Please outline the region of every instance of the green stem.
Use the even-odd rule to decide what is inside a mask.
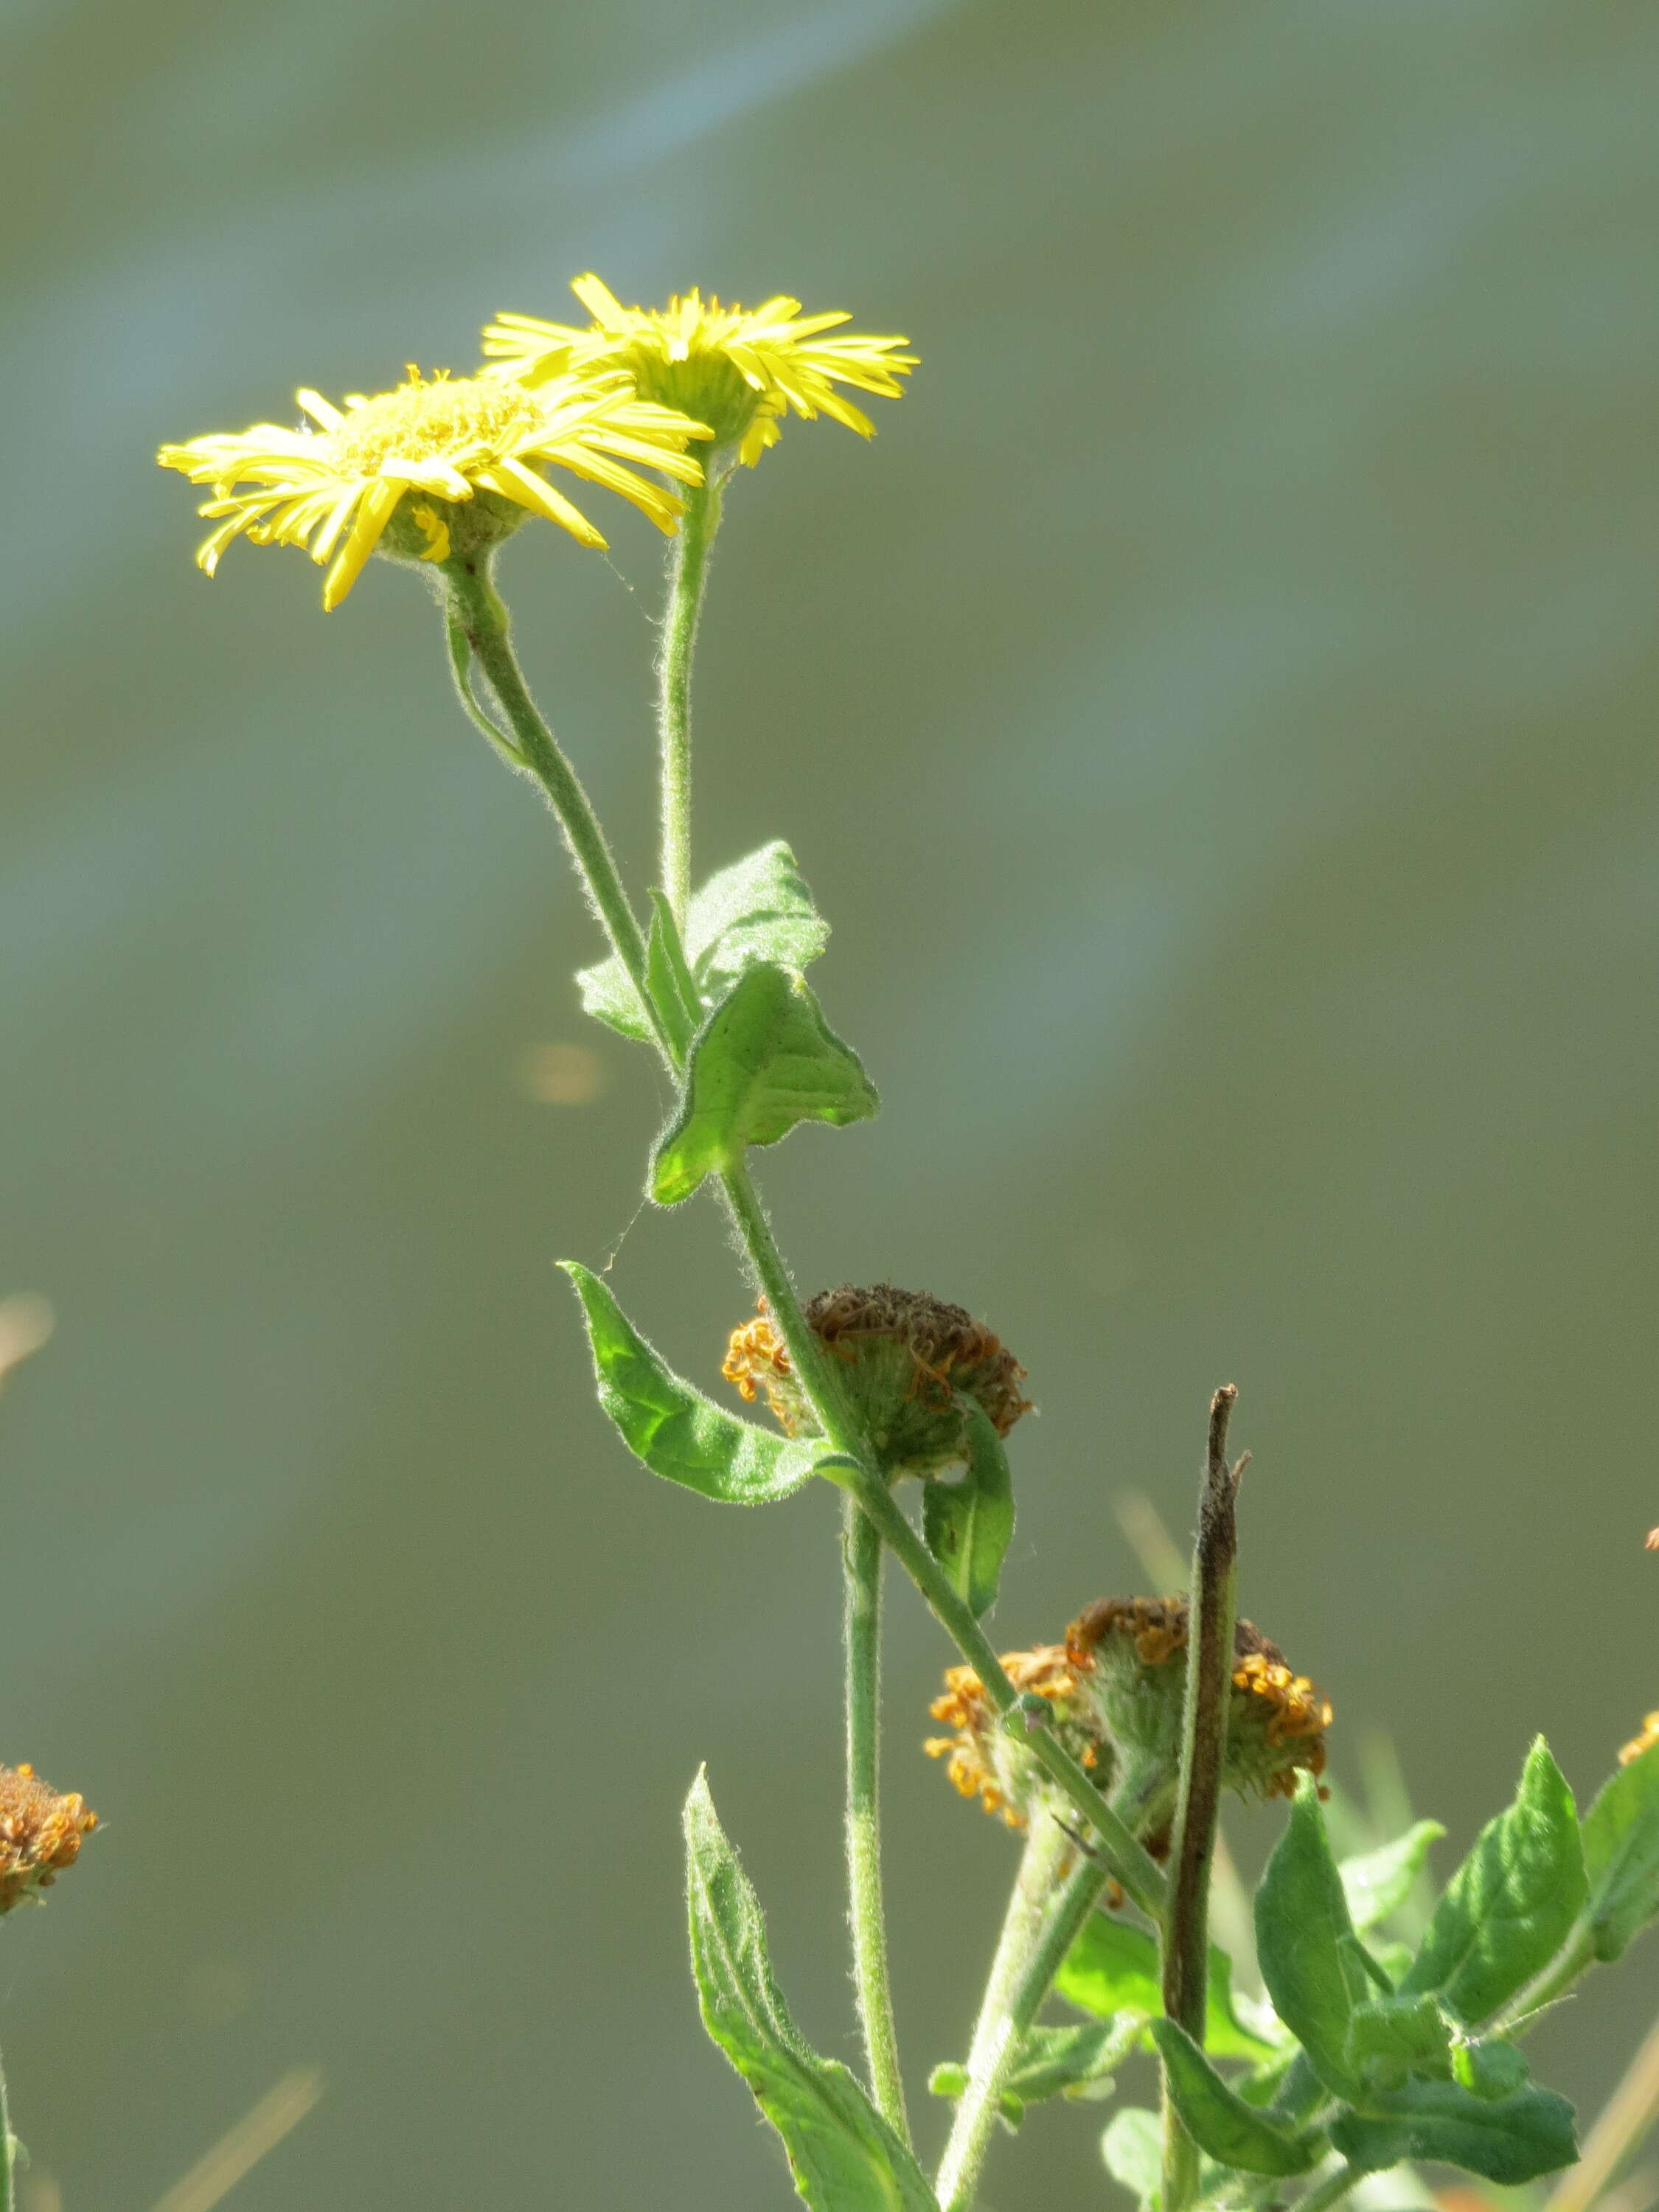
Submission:
[[[592,903],[642,1002],[665,1061],[676,1065],[671,1039],[647,986],[645,941],[593,809],[574,769],[533,701],[512,646],[508,611],[493,587],[486,556],[459,556],[441,563],[453,617],[473,659],[483,672],[509,726],[526,772],[540,784],[556,817]]]
[[[0,2212],[13,2212],[15,2199],[14,2186],[15,2140],[11,2133],[3,2068],[0,2066]]]
[[[691,837],[690,685],[693,659],[711,549],[720,517],[723,486],[718,462],[711,457],[708,481],[684,492],[685,507],[680,526],[671,544],[669,589],[659,665],[659,732],[660,753],[661,872],[663,887],[683,933],[686,925],[691,884]]]
[[[1005,1725],[1021,1731],[1030,1755],[1064,1793],[1090,1829],[1105,1870],[1156,1926],[1164,1919],[1167,1890],[1163,1872],[1079,1762],[1067,1753],[1044,1724],[1044,1701],[1026,1698],[1016,1689],[974,1615],[905,1517],[885,1486],[848,1454],[822,1465],[819,1470],[851,1491],[905,1569],[964,1660],[974,1668]]]
[[[1362,2170],[1345,2162],[1297,2200],[1292,2212],[1327,2212],[1351,2191],[1364,2177]]]
[[[1164,2011],[1203,2046],[1208,1978],[1208,1900],[1229,1718],[1236,1613],[1236,1491],[1245,1462],[1231,1466],[1226,1454],[1227,1425],[1237,1392],[1227,1385],[1213,1395],[1192,1575],[1179,1783],[1171,1837],[1170,1907],[1161,1942]],[[1168,2212],[1182,2212],[1198,2193],[1200,2153],[1176,2110],[1164,2069],[1163,2203]]]
[[[907,2143],[910,2139],[898,2054],[884,1914],[879,1803],[881,1578],[884,1555],[879,1534],[849,1497],[843,1501],[843,1538],[847,1788],[846,1844],[855,1984],[873,2095],[884,2118]]]
[[[988,1976],[969,2054],[967,2085],[960,2100],[936,2185],[937,2197],[946,2212],[970,2204],[998,2114],[1002,2092],[1018,2051],[1012,2013],[1016,1997],[1053,1911],[1056,1890],[1068,1861],[1078,1856],[1075,1844],[1054,1820],[1039,1814],[1026,1842]],[[1084,1859],[1079,1870],[1095,1877],[1097,1890],[1105,1875]]]

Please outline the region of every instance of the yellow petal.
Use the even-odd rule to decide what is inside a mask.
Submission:
[[[396,483],[375,482],[368,485],[363,493],[353,527],[325,580],[323,597],[325,611],[331,611],[343,602],[375,548],[405,489]]]
[[[564,527],[581,543],[595,550],[605,550],[607,541],[578,509],[551,488],[545,480],[515,460],[507,459],[478,477],[478,482]]]

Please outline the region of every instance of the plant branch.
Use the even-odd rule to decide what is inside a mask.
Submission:
[[[1162,1936],[1162,1977],[1164,2012],[1202,2045],[1207,1997],[1209,1889],[1226,1743],[1236,1620],[1237,1489],[1247,1460],[1228,1463],[1226,1431],[1237,1391],[1229,1384],[1213,1394],[1192,1575],[1179,1784],[1172,1834],[1169,1912]],[[1199,2175],[1198,2152],[1176,2112],[1166,2075],[1164,2096],[1164,2202],[1168,2212],[1182,2212],[1195,2193]]]
[[[907,2143],[911,2141],[899,2062],[885,1933],[881,1858],[879,1794],[881,1582],[884,1556],[880,1536],[850,1498],[843,1498],[843,1536],[847,1796],[845,1823],[854,1978],[872,2094],[884,2118]]]
[[[936,2193],[944,2212],[964,2212],[970,2206],[1000,2107],[1000,2100],[1024,2038],[1078,1929],[1106,1883],[1106,1870],[1079,1852],[1062,1824],[1038,1812],[1024,1848],[984,1992],[968,2059],[968,2077],[939,2173]]]
[[[712,456],[705,482],[684,492],[684,512],[670,548],[669,589],[659,663],[658,720],[660,757],[661,878],[672,911],[684,933],[691,887],[690,679],[698,626],[711,550],[721,514],[722,486]]]
[[[460,555],[440,564],[450,601],[447,612],[496,696],[522,758],[523,770],[538,782],[556,815],[595,914],[599,918],[645,1008],[659,1047],[671,1068],[676,1064],[672,1042],[647,982],[645,941],[602,830],[581,783],[533,701],[512,646],[508,611],[493,587],[486,559]]]
[[[1297,2200],[1292,2212],[1328,2212],[1353,2189],[1364,2176],[1360,2169],[1344,2162]]]

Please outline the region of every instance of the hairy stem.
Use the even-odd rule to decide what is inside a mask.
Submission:
[[[708,479],[684,492],[685,511],[670,548],[669,589],[659,664],[658,727],[659,738],[662,885],[676,920],[684,932],[691,885],[691,839],[690,682],[697,629],[713,542],[720,520],[722,490],[718,462],[710,459]]]
[[[1227,1428],[1237,1391],[1226,1385],[1213,1394],[1192,1574],[1180,1773],[1171,1838],[1170,1908],[1161,1939],[1164,2010],[1203,2046],[1207,1996],[1209,1890],[1227,1734],[1236,1617],[1237,1490],[1246,1461],[1230,1465],[1226,1452]],[[1164,2204],[1167,2212],[1182,2212],[1197,2193],[1200,2154],[1175,2109],[1165,2069],[1164,2087]]]
[[[0,2066],[0,2212],[13,2212],[15,2202],[15,2140],[11,2133],[3,2068]]]
[[[970,2204],[997,2118],[1002,2093],[1018,2054],[1019,2034],[1015,2023],[1016,2002],[1054,1911],[1057,1893],[1068,1862],[1079,1861],[1077,1875],[1088,1877],[1097,1896],[1105,1880],[1104,1873],[1079,1854],[1073,1840],[1054,1820],[1038,1814],[1024,1847],[983,1996],[968,2060],[968,2083],[961,2098],[938,2178],[936,2193],[944,2212],[959,2212]]]
[[[1022,1697],[1007,1675],[979,1624],[882,1482],[849,1455],[825,1462],[818,1469],[852,1492],[917,1587],[963,1659],[975,1668],[1005,1724],[1024,1731],[1029,1751],[1073,1804],[1089,1830],[1105,1870],[1152,1921],[1161,1924],[1165,1912],[1166,1883],[1161,1870],[1117,1812],[1109,1804],[1081,1765],[1058,1742],[1046,1725],[1043,1700]]]
[[[898,2057],[884,1911],[879,1807],[881,1581],[884,1554],[879,1534],[849,1497],[843,1499],[843,1534],[847,1794],[845,1827],[854,1978],[872,2092],[880,2112],[908,2143],[910,2138]]]
[[[1298,2199],[1292,2212],[1328,2212],[1352,2191],[1364,2177],[1362,2170],[1345,2162]]]
[[[493,587],[485,558],[463,555],[441,564],[450,601],[452,653],[456,650],[456,626],[500,704],[526,772],[539,783],[558,821],[590,900],[642,1002],[665,1060],[674,1065],[673,1047],[647,983],[645,941],[594,811],[574,769],[533,701],[512,646],[508,611]]]

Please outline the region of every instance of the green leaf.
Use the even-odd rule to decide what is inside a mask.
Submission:
[[[744,2081],[783,2142],[797,2191],[813,2212],[938,2212],[936,2199],[912,2156],[844,2064],[819,2057],[802,2041],[772,1977],[763,1917],[757,1897],[718,1820],[704,1774],[698,1774],[684,1811],[692,1960],[705,2027]]]
[[[1540,1737],[1528,1755],[1514,1802],[1484,1828],[1439,1902],[1402,1988],[1435,1992],[1462,2019],[1474,2023],[1490,2017],[1554,1958],[1587,1899],[1587,1876],[1572,1795]]]
[[[786,1498],[811,1478],[823,1446],[777,1437],[724,1411],[678,1377],[632,1328],[607,1287],[584,1266],[569,1261],[560,1262],[581,1300],[595,1364],[599,1402],[635,1455],[654,1474],[718,1501],[753,1505]]]
[[[1162,2182],[1162,2128],[1158,2113],[1143,2108],[1124,2107],[1116,2112],[1102,2135],[1102,2156],[1110,2176],[1133,2196],[1143,2208],[1153,2207],[1159,2201]]]
[[[684,956],[691,984],[690,1014],[693,1029],[748,968],[763,960],[800,969],[824,951],[829,927],[817,915],[787,844],[775,841],[713,876],[693,896],[686,922]],[[649,1042],[652,1031],[638,996],[620,961],[614,956],[577,975],[585,1010],[626,1036]]]
[[[1380,2171],[1406,2160],[1422,2160],[1458,2166],[1494,2182],[1513,2186],[1573,2163],[1577,2154],[1571,2106],[1564,2098],[1534,2086],[1498,2100],[1484,2099],[1455,2081],[1418,2081],[1368,2098],[1368,2113],[1344,2112],[1330,2128],[1332,2143],[1349,2161],[1368,2171]]]
[[[688,956],[705,1003],[715,1004],[748,968],[764,961],[801,970],[825,950],[830,927],[816,912],[789,846],[779,839],[714,874],[693,897],[688,919]]]
[[[1589,1919],[1595,1958],[1605,1962],[1617,1959],[1640,1929],[1659,1912],[1659,1747],[1654,1747],[1620,1768],[1601,1790],[1584,1821],[1583,1839],[1589,1885]]]
[[[1342,1861],[1339,1869],[1351,1918],[1356,1933],[1362,1936],[1385,1922],[1407,1901],[1431,1844],[1447,1832],[1439,1823],[1421,1820],[1401,1836],[1370,1852]]]
[[[1450,2028],[1431,1997],[1420,1995],[1407,1997],[1389,1997],[1355,2007],[1348,2044],[1350,2064],[1368,2089],[1400,2087],[1413,2073],[1449,2079],[1452,2071]]]
[[[1170,2092],[1183,2124],[1200,2149],[1220,2164],[1253,2173],[1285,2177],[1307,2172],[1319,2159],[1323,2147],[1317,2135],[1292,2135],[1277,2127],[1267,2115],[1245,2103],[1218,2075],[1191,2038],[1174,2021],[1163,2018],[1152,2022],[1152,2033],[1164,2063]]]
[[[740,1165],[747,1146],[775,1144],[803,1120],[819,1120],[838,1127],[875,1115],[878,1098],[855,1054],[830,1031],[815,999],[799,978],[771,963],[750,967],[702,1027],[691,1048],[682,1101],[653,1154],[650,1195],[665,1206],[690,1198],[708,1175]]]
[[[1258,1959],[1265,1984],[1279,2016],[1303,2045],[1321,2081],[1336,2094],[1351,2098],[1358,2086],[1347,2059],[1354,2004],[1367,1994],[1364,1978],[1344,1960],[1344,1945],[1354,1939],[1343,1888],[1331,1851],[1316,1784],[1304,1775],[1292,1804],[1289,1821],[1269,1860],[1256,1895],[1255,1914]]]
[[[1015,1520],[1011,1470],[1003,1445],[994,1423],[975,1401],[958,1392],[955,1401],[963,1419],[969,1448],[966,1472],[960,1480],[950,1482],[931,1478],[924,1481],[922,1522],[925,1541],[960,1596],[979,1619],[994,1604],[1002,1563],[1012,1535]]]
[[[1163,2014],[1159,1960],[1153,1938],[1103,1913],[1094,1913],[1074,1942],[1056,1978],[1056,1992],[1079,2009],[1107,2021],[1127,2011],[1148,2021]],[[1260,2061],[1273,2057],[1272,2046],[1244,2027],[1235,2016],[1231,1984],[1232,1961],[1220,1946],[1210,1946],[1206,2046],[1214,2056]]]

